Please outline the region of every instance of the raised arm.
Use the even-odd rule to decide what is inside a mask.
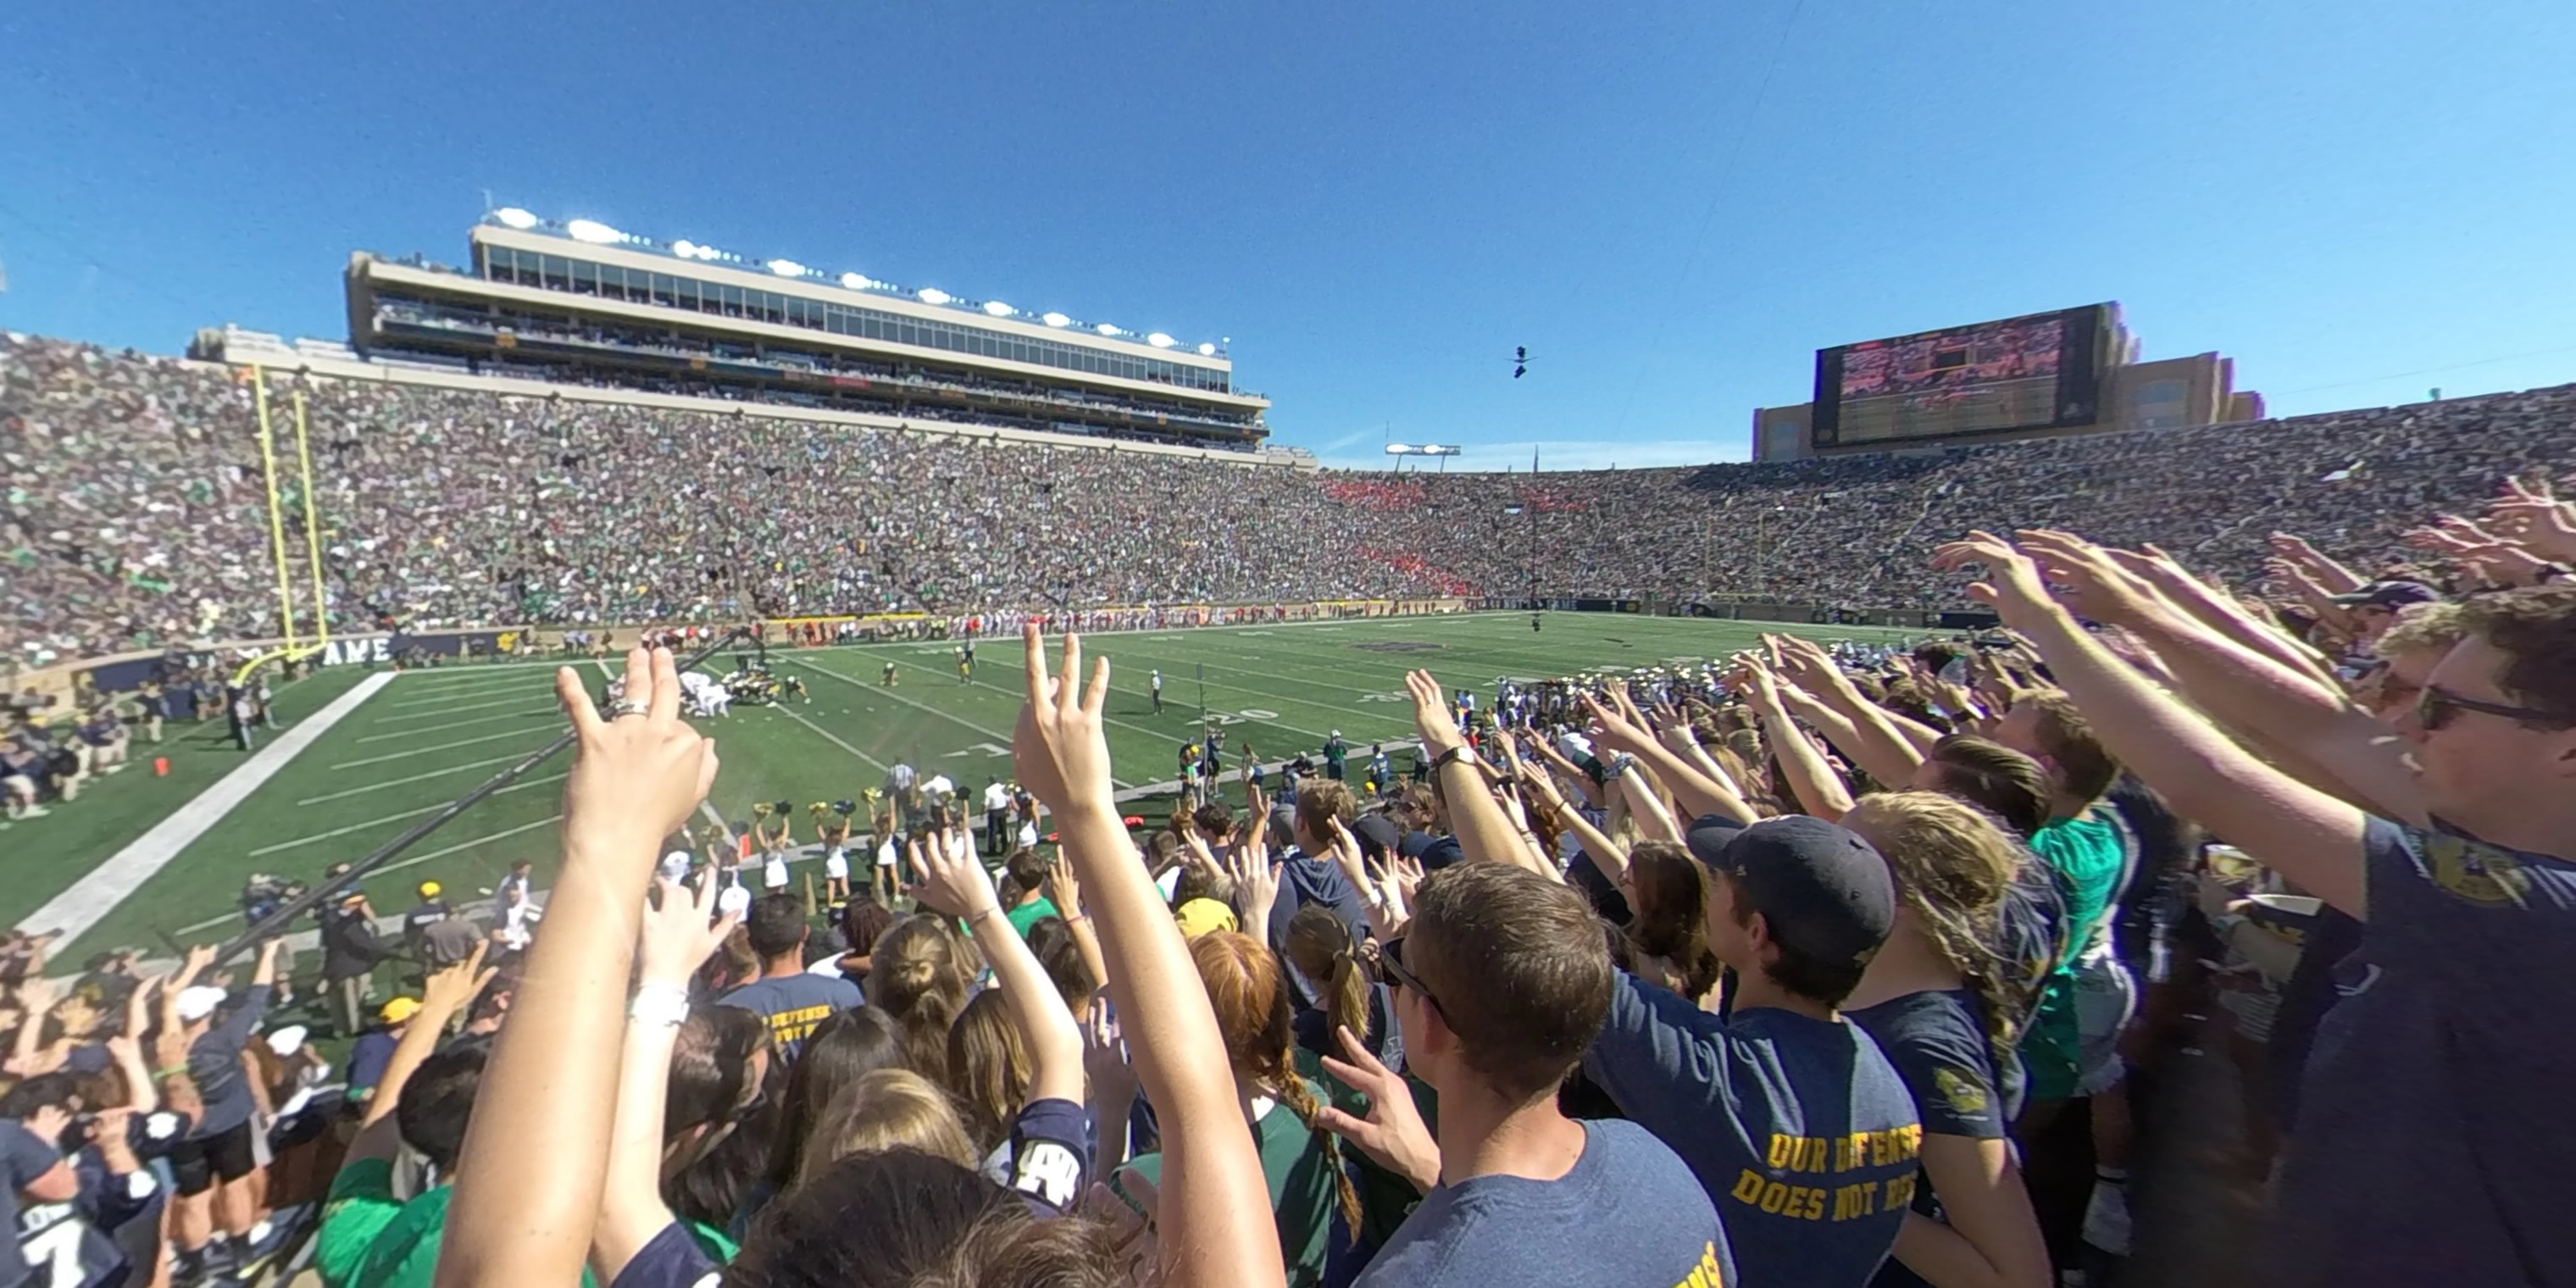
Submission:
[[[2073,697],[2112,754],[2180,813],[2255,855],[2288,878],[2357,918],[2366,915],[2361,844],[2366,819],[2361,811],[2288,778],[2256,760],[2218,729],[2161,693],[2108,653],[2050,594],[2033,559],[2000,538],[1980,532],[1940,548],[1934,566],[1951,569],[1982,562],[1989,578],[1968,588],[1971,596],[1991,606],[2039,651],[2060,687]]]
[[[679,685],[669,652],[636,650],[628,655],[623,699],[604,720],[570,667],[557,671],[557,693],[579,737],[564,795],[564,863],[514,998],[511,1018],[494,1043],[459,1162],[437,1267],[439,1288],[497,1288],[534,1283],[569,1283],[580,1276],[601,1204],[623,1042],[629,972],[659,841],[685,822],[712,784],[718,763],[711,744],[679,719]]]
[[[1539,869],[1516,827],[1494,797],[1482,768],[1450,714],[1445,691],[1427,671],[1410,671],[1406,681],[1424,751],[1432,757],[1435,779],[1445,802],[1453,831],[1465,857]]]
[[[1096,929],[1083,909],[1080,883],[1070,862],[1064,860],[1059,851],[1058,860],[1049,867],[1045,882],[1049,902],[1057,908],[1096,987],[1106,980],[1106,965]]]
[[[390,1058],[367,1105],[359,1134],[343,1160],[342,1167],[369,1159],[393,1160],[399,1152],[400,1138],[395,1115],[407,1081],[438,1048],[451,1021],[469,1005],[496,972],[481,968],[487,945],[479,942],[466,961],[447,968],[425,980],[420,1006]]]
[[[1628,752],[1653,768],[1682,805],[1695,816],[1716,814],[1749,824],[1758,816],[1731,788],[1704,774],[1662,744],[1651,733],[1587,694],[1579,699],[1596,726],[1598,743],[1609,749]]]
[[[1758,661],[1749,661],[1742,672],[1745,681],[1747,701],[1762,722],[1765,736],[1803,810],[1813,816],[1837,822],[1855,804],[1847,784],[1833,772],[1819,748],[1788,714],[1770,671]]]
[[[933,908],[964,921],[989,964],[1030,1058],[1029,1100],[1061,1099],[1080,1104],[1084,1095],[1083,1040],[1069,1009],[1030,949],[1005,916],[990,877],[970,844],[956,845],[946,835],[934,831],[927,845],[915,844],[913,857],[926,876],[918,895]]]
[[[1212,1009],[1184,941],[1134,853],[1114,803],[1102,714],[1111,668],[1102,658],[1084,685],[1079,637],[1065,637],[1062,676],[1049,677],[1043,638],[1033,625],[1024,630],[1026,701],[1014,735],[1014,768],[1020,780],[1056,814],[1066,859],[1075,864],[1101,926],[1111,996],[1139,1079],[1166,1121],[1164,1164],[1158,1208],[1160,1280],[1173,1288],[1216,1288],[1281,1282],[1284,1273],[1268,1191]]]
[[[713,871],[702,873],[694,889],[658,881],[659,903],[645,910],[636,950],[637,996],[626,1022],[600,1208],[591,1236],[589,1263],[598,1284],[613,1284],[631,1259],[675,1219],[661,1193],[668,1080],[677,1034],[689,1011],[689,985],[697,970],[731,933],[738,919],[731,914],[716,919],[718,883]]]

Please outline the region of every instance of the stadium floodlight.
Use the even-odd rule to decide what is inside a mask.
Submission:
[[[670,250],[673,255],[683,258],[695,258],[698,248],[695,244],[687,239],[680,239],[671,244]]]
[[[1041,316],[1041,320],[1049,327],[1061,328],[1070,324],[1072,320],[1069,316],[1059,312],[1049,312]]]
[[[775,275],[794,278],[806,276],[808,271],[806,267],[794,261],[785,259],[773,259],[765,266]]]
[[[1416,449],[1406,444],[1389,443],[1385,447],[1385,453],[1391,455],[1405,455],[1415,453]]]
[[[999,317],[1005,317],[1013,315],[1016,311],[1012,306],[1000,301],[987,301],[982,306],[983,311],[990,316]]]
[[[533,213],[517,207],[500,208],[492,213],[494,218],[504,225],[514,229],[526,230],[536,227],[541,221]]]
[[[1173,347],[1176,341],[1166,333],[1156,332],[1147,336],[1147,342],[1154,347],[1167,349]]]
[[[855,272],[844,272],[839,279],[841,285],[850,290],[857,291],[869,289],[873,284],[865,275]]]
[[[944,305],[950,303],[953,297],[938,288],[922,288],[916,293],[918,299],[925,303],[933,305]]]
[[[1115,325],[1103,322],[1096,325],[1094,329],[1102,336],[1114,336],[1120,334],[1119,329]]]
[[[1216,344],[1208,342],[1203,342],[1196,347],[1198,352],[1203,356],[1214,357],[1218,352]]]
[[[610,226],[588,219],[573,219],[565,225],[566,234],[576,240],[596,244],[614,244],[625,240],[625,235]]]

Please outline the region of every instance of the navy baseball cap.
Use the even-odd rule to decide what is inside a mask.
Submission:
[[[1365,857],[1383,861],[1397,852],[1402,840],[1402,833],[1392,820],[1381,813],[1362,816],[1353,824],[1351,829]]]
[[[1772,939],[1804,956],[1838,964],[1866,964],[1882,946],[1892,929],[1896,901],[1886,861],[1867,840],[1840,826],[1811,816],[1790,814],[1742,827],[1694,826],[1687,839],[1692,853],[1712,870],[1732,876],[1751,911],[1764,915]]]
[[[2372,582],[2353,592],[2331,596],[2330,601],[2343,607],[2370,607],[2396,611],[2414,604],[2440,601],[2442,597],[2438,591],[2424,583],[2408,580],[2384,580]]]

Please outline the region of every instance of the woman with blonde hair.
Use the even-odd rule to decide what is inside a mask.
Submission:
[[[973,998],[950,1027],[945,1050],[947,1086],[974,1145],[983,1171],[998,1180],[1006,1177],[1010,1126],[1027,1099],[1031,1062],[1001,992],[989,989]]]
[[[1840,1009],[1878,1043],[1915,1098],[1923,1127],[1920,1154],[1923,1182],[1894,1246],[1894,1260],[1936,1288],[1988,1284],[2041,1288],[2050,1281],[2050,1258],[2005,1132],[2021,1096],[2014,1006],[2003,963],[1993,954],[1997,916],[2020,863],[2018,847],[1988,814],[1952,797],[1925,791],[1866,794],[1840,821],[1871,843],[1888,862],[1898,902],[1893,930]]]
[[[1317,1122],[1322,1108],[1322,1091],[1293,1068],[1293,1000],[1282,962],[1258,940],[1241,933],[1218,930],[1189,941],[1190,956],[1212,1006],[1270,1192],[1282,1256],[1291,1288],[1309,1288],[1321,1281],[1335,1216],[1349,1232],[1360,1228],[1360,1206],[1336,1137]],[[1146,1153],[1118,1173],[1123,1187],[1130,1172],[1159,1185],[1162,1156]]]
[[[880,937],[872,949],[868,994],[870,1004],[884,1011],[903,1031],[907,1062],[913,1070],[934,1081],[945,1081],[948,1030],[965,1005],[967,977],[958,960],[957,945],[939,916],[916,914],[899,922]]]
[[[906,1069],[880,1069],[865,1075],[841,1091],[817,1121],[807,1141],[795,1183],[801,1185],[849,1156],[908,1149],[976,1170],[982,1157],[950,1097],[927,1079]]]

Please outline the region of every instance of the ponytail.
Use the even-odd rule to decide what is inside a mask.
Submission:
[[[1334,955],[1327,991],[1329,999],[1328,1020],[1336,1029],[1345,1028],[1364,1040],[1373,1040],[1379,1036],[1372,1033],[1370,1023],[1370,991],[1358,961],[1356,947],[1348,942]]]
[[[1352,1237],[1357,1238],[1362,1224],[1362,1215],[1355,1187],[1343,1156],[1339,1138],[1320,1123],[1321,1106],[1309,1084],[1289,1066],[1287,1054],[1282,1051],[1279,1068],[1267,1075],[1266,1079],[1277,1093],[1279,1103],[1293,1113],[1320,1140],[1333,1177],[1337,1206]]]

